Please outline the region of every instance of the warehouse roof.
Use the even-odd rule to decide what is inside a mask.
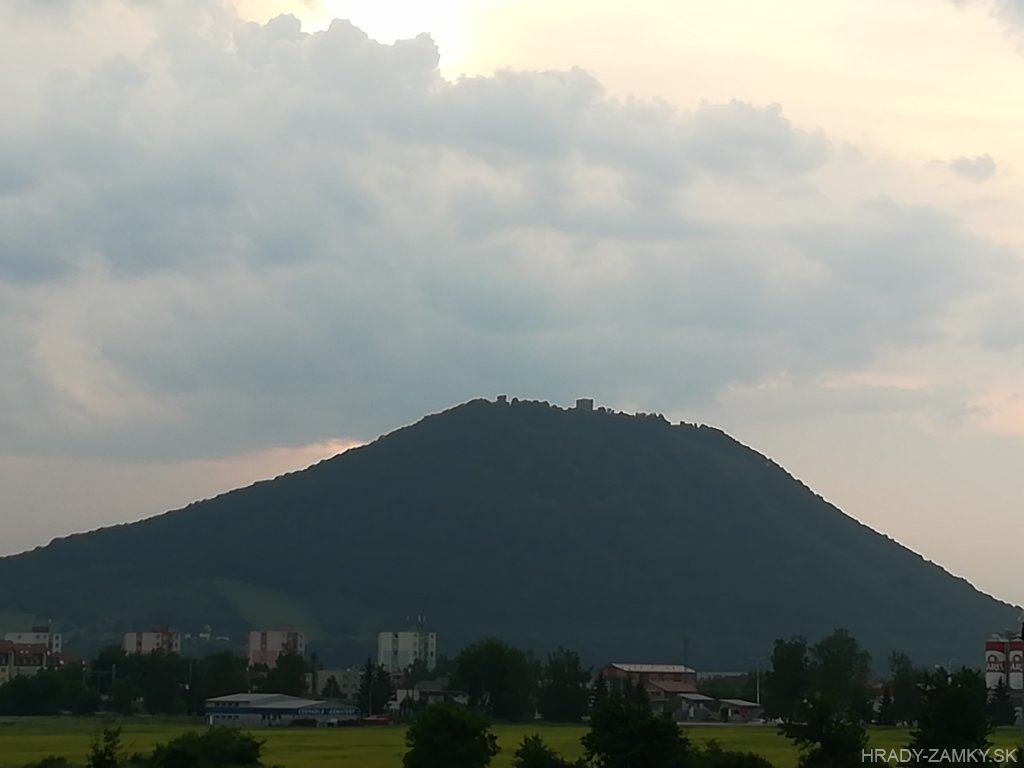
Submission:
[[[665,674],[686,673],[691,673],[696,670],[683,665],[659,664],[612,663],[610,666],[628,673],[661,673]]]
[[[283,694],[273,694],[269,693],[259,694],[240,693],[207,699],[207,705],[230,704],[244,705],[248,708],[297,709],[326,705],[325,701],[302,698]]]

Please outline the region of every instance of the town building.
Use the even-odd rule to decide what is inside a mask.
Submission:
[[[437,664],[437,633],[425,631],[421,619],[415,629],[397,632],[381,632],[378,636],[378,664],[393,676],[400,675],[418,661],[422,661],[428,671],[433,671]]]
[[[740,699],[720,699],[719,703],[721,707],[721,720],[727,722],[734,722],[745,723],[760,719],[763,714],[763,708],[760,704]]]
[[[276,630],[254,630],[249,633],[247,652],[249,667],[264,665],[269,669],[275,669],[279,658],[282,654],[291,654],[303,656],[306,650],[306,640],[304,632],[286,629]]]
[[[312,690],[316,696],[326,696],[325,688],[332,677],[336,680],[340,691],[339,699],[345,701],[357,701],[364,669],[361,665],[347,668],[335,669],[320,669],[315,672],[315,680]]]
[[[21,645],[45,645],[50,653],[59,654],[63,653],[63,642],[62,633],[54,632],[48,624],[35,625],[28,631],[11,631],[0,634],[3,640]]]
[[[0,640],[0,687],[14,678],[13,669],[13,660],[15,647],[13,643],[5,640]]]
[[[166,627],[158,627],[148,631],[124,633],[122,640],[122,650],[127,654],[149,654],[159,652],[181,654],[181,634]]]
[[[1008,631],[1004,634],[993,634],[985,643],[985,678],[987,687],[992,690],[1002,681],[1019,698],[1024,690],[1024,643],[1017,634]]]
[[[46,668],[50,654],[46,645],[42,643],[30,644],[22,644],[0,639],[0,686],[15,678],[33,676]]]
[[[721,706],[717,699],[698,693],[682,693],[677,695],[680,703],[677,720],[682,721],[691,721],[704,722],[721,720],[720,715]]]
[[[467,692],[452,688],[448,677],[443,677],[432,680],[419,681],[410,688],[397,688],[394,703],[394,708],[401,711],[420,705],[424,706],[435,703],[451,703],[466,706],[469,702],[469,696]]]
[[[683,665],[657,664],[611,663],[599,671],[611,691],[620,691],[628,685],[635,688],[642,685],[654,711],[667,713],[677,719],[682,719],[687,704],[679,698],[680,694],[697,693],[697,671]]]
[[[345,722],[359,720],[360,712],[356,706],[314,699],[308,699],[273,693],[240,693],[208,699],[205,703],[205,714],[209,725],[227,725],[241,727],[281,727],[306,724],[313,726],[335,726]]]
[[[649,696],[674,695],[680,693],[695,693],[697,689],[697,674],[695,670],[684,665],[660,664],[611,663],[599,671],[611,690],[621,690],[628,680],[631,686],[643,685]]]

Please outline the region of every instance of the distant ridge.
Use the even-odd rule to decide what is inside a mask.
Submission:
[[[286,623],[307,629],[322,658],[343,663],[364,659],[378,630],[400,626],[408,613],[426,613],[445,653],[487,634],[540,651],[564,645],[579,649],[592,663],[614,660],[687,663],[698,668],[746,668],[778,637],[802,634],[814,639],[840,625],[854,631],[881,664],[890,650],[904,650],[918,663],[979,660],[986,635],[1016,622],[1015,610],[842,513],[762,455],[709,426],[673,425],[660,416],[558,408],[542,402],[473,400],[308,468],[146,520],[57,540],[47,547],[0,559],[0,617],[19,613],[51,618],[69,635],[67,644],[93,648],[125,631],[157,623],[239,637],[250,627]]]

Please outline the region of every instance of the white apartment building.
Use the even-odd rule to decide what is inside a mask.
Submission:
[[[427,671],[434,671],[437,663],[437,644],[436,633],[418,630],[395,632],[381,632],[378,636],[378,664],[393,675],[402,673],[417,661],[421,660],[425,663]]]
[[[53,654],[63,654],[62,639],[62,633],[53,632],[48,625],[37,625],[32,627],[31,631],[17,631],[5,632],[0,635],[0,639],[20,645],[45,645],[48,651]]]

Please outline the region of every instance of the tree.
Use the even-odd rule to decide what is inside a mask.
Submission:
[[[202,712],[205,701],[210,698],[249,691],[247,660],[229,651],[221,651],[202,658],[192,664],[191,698],[193,711]]]
[[[321,693],[322,696],[327,699],[340,699],[342,692],[337,679],[334,675],[328,677]]]
[[[620,694],[611,694],[595,702],[591,715],[591,730],[582,739],[587,761],[596,768],[687,768],[693,765],[694,755],[688,739],[680,733],[678,726],[669,717],[653,715],[649,708]]]
[[[698,693],[705,695],[718,700],[728,698],[755,701],[757,697],[758,684],[756,671],[750,671],[740,677],[728,676],[717,676],[702,680],[698,684]]]
[[[622,682],[620,692],[624,699],[635,704],[642,709],[647,711],[651,711],[651,702],[646,688],[642,681],[637,681],[635,684],[630,677],[626,677]]]
[[[120,744],[121,728],[104,728],[100,736],[93,741],[86,763],[87,768],[118,768],[122,758]]]
[[[536,734],[532,736],[524,736],[523,740],[513,757],[511,768],[573,768],[573,764],[565,760],[547,745],[543,741],[540,736]]]
[[[51,670],[43,670],[30,677],[17,677],[0,687],[0,714],[13,715],[55,715],[66,705],[66,688],[64,682],[57,673]]]
[[[188,663],[176,654],[159,651],[153,653],[141,654],[132,658],[128,668],[132,673],[133,680],[139,688],[145,709],[151,714],[183,714],[187,708],[185,697],[188,674]]]
[[[579,722],[586,713],[589,695],[588,686],[591,676],[590,670],[582,668],[579,656],[576,652],[560,648],[555,653],[549,653],[543,670],[539,701],[539,710],[544,720],[573,723]]]
[[[811,650],[811,663],[810,667],[811,689],[830,703],[836,711],[849,711],[867,722],[871,713],[871,698],[869,682],[871,665],[871,657],[846,629],[838,629],[813,646]]]
[[[234,768],[245,768],[262,766],[260,759],[263,742],[242,731],[220,727],[215,727],[203,732],[187,732],[164,745],[156,746],[146,768],[223,768],[227,766]]]
[[[801,637],[794,637],[789,640],[779,639],[775,641],[771,657],[771,669],[765,673],[764,684],[764,698],[766,715],[791,719],[810,690],[810,665],[806,640]]]
[[[964,669],[954,674],[950,674],[941,667],[934,672],[923,676],[922,699],[917,726],[911,733],[911,747],[923,749],[983,749],[990,746],[989,736],[992,729],[987,710],[987,691],[983,677],[975,670]]]
[[[133,714],[136,708],[135,703],[140,696],[139,688],[130,679],[122,679],[114,682],[110,690],[110,699],[109,704],[111,709],[125,715],[129,715]]]
[[[487,719],[480,714],[459,706],[447,704],[432,704],[424,709],[415,717],[406,733],[406,743],[408,750],[403,758],[403,768],[485,768],[499,752],[496,737],[491,733]]]
[[[867,744],[867,735],[862,721],[859,715],[847,709],[837,707],[833,700],[814,694],[802,701],[792,718],[783,721],[779,728],[780,733],[793,740],[801,751],[798,768],[852,768],[861,766],[862,754]]]
[[[530,718],[533,714],[536,683],[538,675],[537,664],[533,657],[496,639],[490,638],[478,642],[464,649],[456,659],[455,685],[469,694],[471,705],[482,710],[492,718],[516,721]]]
[[[991,693],[988,703],[988,712],[991,723],[996,726],[1002,726],[1013,725],[1016,720],[1016,709],[1005,680],[1001,678]]]
[[[604,677],[603,673],[599,673],[594,683],[591,698],[591,708],[598,702],[608,697],[609,693],[609,688],[607,682]]]
[[[902,652],[894,651],[890,657],[891,688],[893,697],[893,716],[896,724],[910,725],[916,722],[919,715],[921,703],[921,685],[923,673],[914,667],[909,657]]]
[[[887,685],[883,687],[878,709],[875,718],[875,724],[882,726],[894,726],[896,723],[893,698],[891,694],[890,687]]]
[[[380,665],[376,665],[368,658],[363,670],[360,682],[359,695],[360,708],[368,717],[385,712],[388,702],[395,698],[395,689],[389,673]]]
[[[288,652],[278,656],[276,665],[273,669],[269,670],[260,684],[260,692],[285,694],[295,696],[303,696],[306,691],[307,674],[310,670],[308,662],[299,654]]]

